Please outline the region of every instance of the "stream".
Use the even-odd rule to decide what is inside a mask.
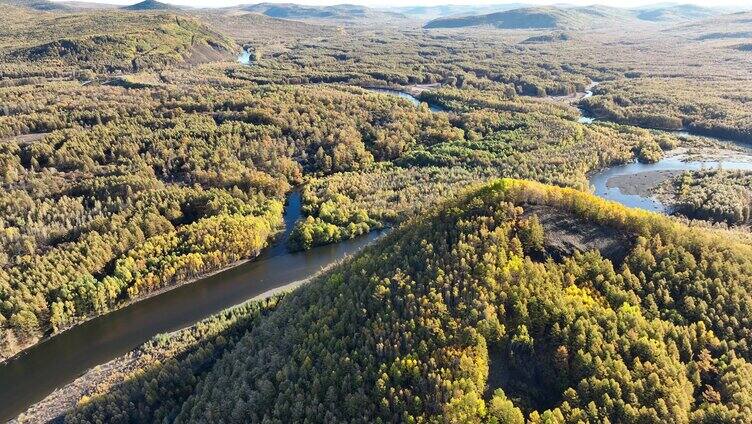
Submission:
[[[637,162],[613,166],[592,174],[589,178],[589,183],[594,189],[594,193],[600,197],[617,202],[629,207],[633,207],[656,212],[669,213],[667,207],[650,196],[626,193],[615,184],[608,184],[614,178],[628,175],[632,175],[649,179],[655,178],[655,173],[691,171],[720,168],[728,170],[752,170],[752,153],[748,150],[744,156],[749,162],[745,161],[720,159],[716,160],[685,160],[680,156],[668,156],[654,164],[645,164]],[[402,91],[387,89],[368,89],[372,91],[396,96],[406,99],[419,106],[421,101],[415,97]],[[596,118],[587,114],[584,110],[578,122],[588,124],[596,123]],[[586,91],[579,100],[593,96],[593,88],[599,84],[597,82],[589,85]],[[441,112],[446,110],[437,105],[428,104],[432,112]],[[676,131],[675,134],[681,136],[688,136],[693,135],[685,131]],[[710,137],[705,137],[724,143],[724,141]]]
[[[617,202],[629,207],[633,207],[656,212],[669,213],[669,208],[652,197],[639,194],[626,193],[616,184],[608,182],[616,178],[631,175],[637,178],[655,181],[654,186],[671,173],[721,168],[727,170],[745,170],[752,171],[752,153],[746,145],[722,140],[717,138],[704,136],[706,138],[725,144],[732,144],[745,147],[745,153],[740,155],[743,160],[715,158],[707,160],[685,160],[680,156],[668,156],[653,164],[645,164],[636,162],[613,166],[592,174],[589,178],[589,183],[594,189],[594,193],[600,197]],[[584,124],[592,124],[598,119],[581,109],[581,116],[577,121]],[[592,88],[598,84],[593,82],[580,100],[593,96]],[[690,136],[694,135],[686,131],[671,131],[678,136]],[[664,172],[663,176],[658,175]]]
[[[590,185],[594,187],[594,193],[600,197],[617,202],[629,207],[633,207],[656,212],[668,213],[670,212],[666,206],[649,196],[626,193],[615,184],[608,184],[613,178],[628,175],[645,178],[650,180],[661,179],[658,173],[668,171],[692,171],[721,168],[727,170],[747,170],[752,171],[752,155],[749,155],[750,162],[732,160],[684,161],[678,156],[670,156],[652,164],[646,164],[635,162],[622,165],[613,166],[591,175],[589,179]]]
[[[410,94],[402,91],[390,89],[378,88],[368,88],[367,90],[372,92],[385,94],[399,97],[407,100],[414,104],[416,107],[421,105],[422,101]],[[447,112],[447,109],[439,105],[427,102],[430,111],[435,113],[440,112]]]
[[[372,232],[363,236],[331,245],[318,247],[305,252],[289,253],[286,248],[286,240],[294,224],[301,216],[301,194],[294,190],[288,199],[284,214],[285,230],[281,238],[256,259],[188,284],[183,285],[129,305],[76,326],[28,349],[0,366],[0,423],[14,418],[33,404],[41,400],[54,390],[68,384],[92,367],[105,363],[128,352],[158,334],[183,328],[222,310],[245,301],[268,291],[312,276],[323,268],[340,260],[374,241],[382,232]]]
[[[92,367],[105,363],[128,352],[158,334],[184,328],[210,315],[271,290],[312,276],[323,268],[340,260],[374,241],[382,233],[373,232],[358,238],[331,245],[318,247],[305,252],[289,253],[284,244],[294,224],[301,216],[301,194],[294,190],[288,199],[284,214],[285,231],[280,239],[254,260],[134,303],[76,326],[28,349],[0,366],[0,420],[5,421],[13,418],[57,388],[64,386]],[[626,175],[641,175],[652,172],[694,170],[722,167],[726,169],[752,170],[752,154],[747,153],[750,162],[733,160],[683,161],[677,156],[667,157],[654,164],[632,163],[614,166],[590,175],[589,180],[598,196],[633,207],[666,213],[666,207],[650,197],[625,193],[609,181],[613,178]],[[406,92],[387,89],[369,89],[372,91],[401,97],[419,106],[421,101]],[[587,124],[594,123],[594,117],[583,115],[578,121]],[[250,52],[244,51],[238,59],[242,63],[248,63]],[[432,112],[446,112],[444,108],[428,103]],[[587,91],[583,98],[592,96],[592,91]]]
[[[243,49],[239,55],[238,54],[237,61],[240,63],[246,65],[251,65],[251,52],[247,50]]]

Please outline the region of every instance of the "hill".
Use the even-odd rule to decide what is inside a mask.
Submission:
[[[700,20],[685,22],[668,30],[668,31],[701,41],[714,42],[718,41],[722,42],[745,41],[752,37],[752,12],[738,12],[736,13],[713,16]]]
[[[486,26],[502,29],[578,29],[603,26],[630,19],[627,12],[619,9],[596,6],[577,8],[539,7],[523,8],[482,15],[441,18],[430,21],[423,27],[428,28],[452,28]]]
[[[257,13],[276,18],[298,20],[313,20],[339,22],[362,22],[366,23],[402,21],[407,19],[405,16],[397,13],[372,9],[367,7],[356,5],[311,6],[288,3],[260,3],[258,4],[237,6],[237,9],[248,12]]]
[[[657,7],[631,10],[601,6],[573,7],[533,7],[508,10],[495,13],[441,18],[432,20],[426,24],[424,28],[452,28],[486,26],[504,29],[579,29],[602,28],[621,23],[637,24],[642,23],[676,23],[699,20],[718,15],[722,11],[690,5],[668,5]]]
[[[27,17],[5,23],[14,26],[23,27],[25,31],[14,33],[11,39],[0,41],[4,45],[10,45],[5,54],[8,61],[25,63],[31,66],[72,66],[110,72],[119,70],[128,72],[146,69],[158,69],[173,64],[188,62],[198,62],[223,58],[237,48],[235,43],[211,29],[196,19],[163,13],[135,13],[114,11],[67,14],[64,19],[51,15]]]
[[[56,4],[64,6],[71,10],[78,11],[106,10],[110,10],[117,9],[121,8],[122,6],[114,4],[82,1],[78,1],[74,0],[72,1],[64,1],[56,2]]]
[[[653,8],[643,9],[636,11],[636,17],[642,20],[658,22],[676,22],[703,19],[721,14],[718,10],[687,4],[685,5],[675,5]]]
[[[742,422],[752,407],[751,350],[752,320],[752,248],[711,230],[688,227],[658,215],[632,210],[578,191],[516,180],[502,180],[474,189],[422,217],[409,221],[376,244],[304,287],[267,306],[245,306],[208,321],[191,330],[154,341],[168,352],[179,346],[181,352],[123,375],[126,384],[113,384],[81,400],[65,422],[162,422],[487,422],[494,423],[555,422]]]
[[[328,36],[335,34],[336,28],[327,25],[310,22],[280,19],[256,13],[237,11],[215,10],[202,9],[191,11],[191,14],[198,16],[216,30],[241,42],[255,42],[262,46],[265,51],[273,50],[275,44],[282,44],[291,43],[299,39],[315,37]]]
[[[70,8],[63,4],[54,2],[47,0],[3,0],[0,4],[11,5],[9,6],[25,7],[31,9],[42,11],[56,11],[67,10]]]
[[[507,3],[505,4],[479,5],[455,5],[451,4],[432,6],[413,6],[391,7],[387,9],[392,12],[396,12],[415,19],[427,20],[445,17],[486,14],[527,7],[531,6],[523,3]]]
[[[177,7],[166,3],[164,3],[154,0],[145,0],[140,2],[123,8],[124,10],[135,11],[145,11],[150,10],[152,11],[157,10],[181,10]]]

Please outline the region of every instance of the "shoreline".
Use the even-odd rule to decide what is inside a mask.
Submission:
[[[6,422],[9,423],[40,422],[48,422],[61,419],[68,412],[75,407],[80,398],[95,390],[97,386],[110,383],[114,386],[123,382],[118,380],[118,376],[126,376],[131,372],[137,371],[141,348],[156,337],[162,335],[171,335],[190,328],[197,323],[169,332],[156,334],[146,342],[135,347],[124,354],[102,364],[89,368],[68,384],[59,387],[39,401],[31,405],[16,417]],[[267,291],[237,304],[225,309],[231,309],[245,303],[263,300],[285,292],[291,292],[308,283],[331,268],[331,265],[307,278],[295,281]]]
[[[168,285],[139,297],[128,300],[105,312],[87,317],[72,324],[67,326],[60,331],[51,335],[39,337],[36,342],[28,345],[4,359],[0,360],[0,368],[15,360],[25,355],[30,349],[43,344],[68,331],[76,327],[98,318],[127,307],[139,302],[158,296],[185,285],[194,283],[200,280],[205,279],[245,264],[259,258],[271,245],[262,249],[256,256],[235,261],[227,265],[216,270],[206,272],[184,281]]]
[[[57,388],[39,401],[31,405],[15,417],[6,422],[10,423],[43,422],[56,422],[75,406],[79,400],[102,384],[119,384],[123,381],[118,381],[118,376],[127,377],[128,372],[135,371],[140,357],[139,350],[157,336],[175,334],[190,328],[204,320],[203,319],[189,325],[172,331],[155,334],[145,342],[138,345],[122,355],[101,364],[96,365],[83,372],[71,382]],[[250,298],[241,301],[218,312],[234,308],[246,303],[264,300],[286,292],[292,292],[320,277],[372,244],[369,243],[350,253],[344,257],[327,265],[305,278],[296,280],[268,290]],[[382,234],[372,241],[376,241],[385,234]],[[208,318],[216,313],[203,318]]]
[[[738,144],[705,137],[704,141],[698,145],[694,146],[683,144],[674,149],[667,151],[662,159],[654,164],[640,164],[634,162],[608,167],[586,175],[591,186],[595,185],[597,191],[599,185],[607,190],[616,189],[622,196],[635,196],[652,202],[661,208],[661,212],[671,215],[674,200],[666,194],[664,186],[684,173],[702,169],[727,168],[723,165],[731,166],[731,169],[752,169],[752,149]],[[609,170],[620,167],[628,167],[622,172],[617,172],[609,174]],[[598,184],[594,182],[602,173],[606,173]],[[628,206],[636,206],[624,203]],[[611,198],[604,194],[607,199]]]

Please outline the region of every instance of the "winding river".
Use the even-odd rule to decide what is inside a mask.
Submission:
[[[257,259],[188,284],[183,285],[86,322],[34,346],[0,366],[0,420],[5,421],[13,418],[57,388],[70,382],[89,369],[126,353],[157,334],[183,328],[221,310],[288,284],[308,278],[327,266],[373,242],[381,233],[376,232],[337,244],[319,247],[306,252],[287,253],[285,242],[294,224],[301,216],[301,195],[295,190],[289,197],[285,210],[285,231],[282,237]],[[624,193],[608,181],[615,177],[659,171],[699,170],[721,166],[725,169],[752,170],[752,154],[747,153],[750,162],[732,160],[700,161],[683,161],[678,156],[668,157],[654,164],[631,163],[611,167],[590,176],[589,180],[597,195],[633,207],[666,213],[665,207],[650,197]],[[386,89],[370,89],[373,91],[401,97],[418,106],[422,102],[406,92]],[[590,124],[594,122],[594,117],[583,115],[579,122]],[[238,60],[247,64],[250,54],[245,50]],[[428,103],[432,112],[445,112],[444,108]],[[588,91],[583,98],[592,96],[592,91]]]
[[[69,383],[90,368],[106,362],[124,354],[158,334],[184,328],[212,314],[269,291],[312,276],[323,268],[340,260],[374,241],[381,233],[376,232],[336,244],[319,247],[306,252],[290,253],[286,251],[285,241],[294,224],[301,216],[301,194],[295,190],[289,197],[285,210],[285,232],[276,243],[255,260],[188,284],[183,285],[83,323],[38,344],[0,366],[0,422],[13,418],[57,388]]]
[[[656,212],[669,213],[668,208],[652,197],[624,192],[617,184],[609,183],[613,178],[631,175],[649,177],[648,173],[661,172],[674,172],[721,168],[728,170],[752,170],[752,153],[747,146],[743,146],[748,151],[741,155],[746,161],[720,159],[716,160],[686,160],[680,156],[668,156],[654,164],[645,164],[636,162],[620,165],[615,165],[590,175],[589,182],[593,188],[595,194],[603,198],[617,202],[629,207],[634,207]],[[402,91],[387,89],[368,89],[372,91],[397,96],[408,100],[417,106],[422,102],[412,95]],[[584,124],[593,124],[597,118],[581,110],[582,115],[577,121]],[[584,99],[593,96],[593,88],[599,84],[596,82],[589,85],[586,91],[578,100]],[[446,110],[437,105],[428,104],[432,112],[441,112]],[[677,136],[688,136],[693,135],[685,131],[674,131]],[[704,138],[710,138],[723,143],[725,141],[709,137]]]
[[[422,101],[410,94],[402,91],[390,89],[378,88],[369,88],[368,91],[396,96],[407,100],[414,104],[416,107],[421,105]],[[427,102],[430,112],[445,112],[448,110],[443,107],[439,105],[429,102]]]
[[[748,155],[750,162],[732,160],[684,161],[678,155],[665,158],[656,163],[650,164],[644,164],[635,162],[622,165],[613,166],[590,176],[589,180],[595,194],[603,198],[621,203],[623,205],[657,212],[668,213],[668,207],[651,197],[638,194],[626,193],[615,184],[608,182],[615,178],[628,175],[651,178],[648,173],[671,171],[683,171],[721,168],[727,170],[747,170],[752,171],[752,155]]]
[[[637,177],[652,178],[651,173],[674,173],[684,171],[694,171],[706,169],[745,170],[752,171],[752,152],[750,146],[706,136],[704,137],[722,143],[735,145],[743,147],[746,152],[736,155],[735,159],[686,160],[682,156],[676,155],[666,157],[656,163],[646,164],[636,162],[613,166],[592,174],[589,178],[590,185],[594,188],[594,193],[603,198],[617,202],[629,207],[634,207],[656,212],[669,213],[668,207],[649,196],[624,192],[617,184],[611,183],[616,178],[631,175]],[[580,109],[582,114],[578,122],[585,124],[593,124],[597,118]],[[592,88],[598,83],[593,83],[581,99],[593,96]],[[671,131],[677,136],[693,136],[688,131]]]

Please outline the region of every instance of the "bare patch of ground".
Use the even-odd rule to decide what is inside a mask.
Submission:
[[[681,175],[683,171],[677,170],[659,170],[655,171],[648,171],[634,174],[630,174],[615,176],[609,179],[606,183],[607,188],[617,188],[623,193],[629,195],[638,195],[644,197],[648,197],[652,195],[655,189],[668,180]]]
[[[417,97],[424,91],[440,87],[442,83],[434,83],[432,84],[418,84],[405,87],[405,92],[415,97]]]
[[[633,242],[627,235],[615,229],[574,215],[565,211],[546,205],[523,205],[524,212],[523,217],[537,215],[544,230],[546,253],[555,260],[560,260],[577,252],[584,252],[596,250],[605,258],[610,259],[616,266],[622,262],[631,249]]]
[[[224,49],[211,46],[207,44],[200,43],[191,47],[190,51],[190,55],[186,58],[186,62],[191,65],[197,65],[210,62],[221,61],[231,61],[234,57],[233,53]]]
[[[751,149],[730,143],[722,143],[705,138],[693,136],[693,143],[670,151],[672,157],[677,157],[683,161],[736,161],[740,162],[745,161],[750,161]],[[702,143],[703,140],[711,142]]]
[[[46,132],[45,133],[41,133],[27,134],[15,136],[0,140],[2,142],[14,142],[20,145],[27,145],[31,144],[36,141],[43,139],[43,138],[50,133]]]
[[[130,374],[143,365],[139,359],[140,355],[137,349],[120,357],[91,369],[68,385],[57,389],[41,401],[35,404],[9,423],[38,423],[63,422],[63,416],[77,404],[78,400],[85,395],[95,392],[99,386],[111,386],[120,382],[123,376]]]

